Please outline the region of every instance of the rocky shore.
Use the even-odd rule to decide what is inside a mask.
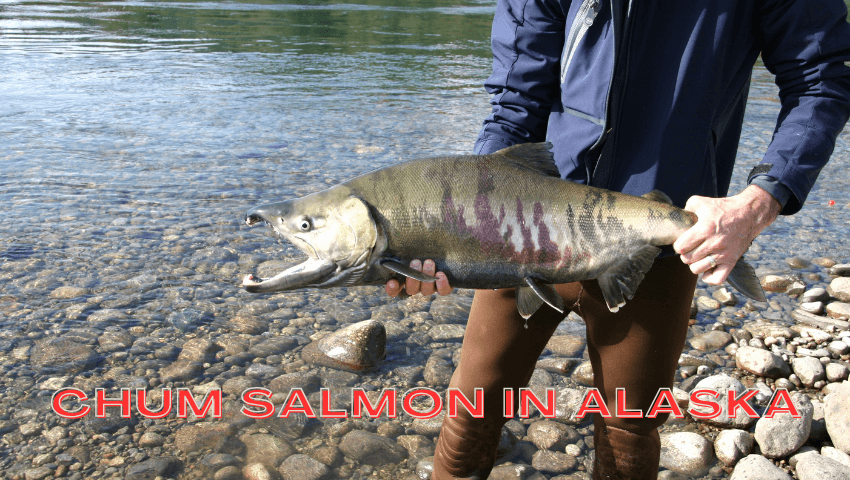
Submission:
[[[65,330],[37,320],[0,337],[0,453],[0,478],[35,480],[50,478],[195,479],[428,479],[445,404],[432,418],[415,418],[435,406],[423,392],[435,391],[443,400],[453,368],[460,362],[460,347],[473,292],[461,290],[450,296],[389,300],[378,287],[296,292],[215,302],[218,291],[176,291],[174,295],[192,295],[205,308],[187,308],[162,316],[129,315],[120,298],[100,299],[84,286],[51,285],[45,295],[65,302],[61,316],[75,321]],[[765,305],[742,300],[729,289],[699,286],[694,301],[689,336],[671,395],[682,415],[672,415],[662,428],[661,478],[799,479],[850,478],[850,322],[850,266],[825,258],[803,259],[787,258],[787,268],[759,273],[770,300]],[[492,479],[589,480],[593,456],[593,423],[576,415],[592,384],[582,320],[573,313],[561,325],[540,360],[528,387],[544,403],[549,389],[554,390],[555,410],[547,415],[532,407],[527,418],[517,417],[505,426]],[[723,409],[727,398],[745,399],[754,417],[741,407],[731,419],[725,409],[715,418],[694,418],[701,407],[691,394],[701,390],[716,391]],[[190,391],[198,405],[220,393],[220,418],[213,409],[179,416],[177,391]],[[224,249],[208,249],[192,260],[192,269],[241,259]],[[107,406],[105,419],[95,416],[97,389],[103,389],[106,402],[120,398],[126,388],[130,418],[122,418],[120,407]],[[162,418],[150,418],[139,411],[136,389],[147,391],[147,409],[157,411],[170,393],[173,410]],[[0,305],[5,315],[33,318],[45,314],[5,297]],[[125,281],[143,292],[154,287],[157,279],[143,276]],[[69,398],[54,406],[54,394],[74,388],[89,399]],[[93,409],[80,419],[62,418],[56,408],[72,413],[86,405]],[[247,412],[262,412],[264,405],[274,413],[266,418],[252,418]],[[374,413],[352,411],[357,405],[375,407]],[[29,289],[41,288],[38,278],[25,280]],[[276,268],[276,261],[265,261],[258,268]],[[797,417],[781,408],[792,402]],[[245,392],[254,392],[252,405],[246,404]],[[782,404],[774,391],[788,391]],[[780,407],[770,419],[765,415],[772,407]],[[406,400],[409,391],[423,393]]]

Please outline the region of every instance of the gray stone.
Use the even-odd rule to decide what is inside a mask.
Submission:
[[[850,303],[842,302],[833,302],[828,304],[826,308],[826,312],[829,317],[842,319],[850,318]],[[850,279],[850,277],[842,277],[845,278]]]
[[[691,345],[694,349],[705,351],[712,351],[722,348],[732,341],[732,336],[725,331],[713,330],[708,332],[694,336],[689,341]]]
[[[779,356],[765,350],[748,346],[741,346],[736,353],[736,363],[738,367],[749,372],[762,377],[775,378],[786,377],[791,374],[791,370],[786,362]]]
[[[451,358],[441,353],[433,353],[428,359],[423,372],[423,376],[426,382],[433,386],[442,387],[448,386],[453,373],[453,364]]]
[[[577,335],[553,335],[545,347],[554,353],[566,357],[581,357],[583,351],[586,345],[585,339]]]
[[[839,450],[833,447],[825,446],[821,450],[821,454],[825,457],[829,458],[838,462],[850,468],[850,455]]]
[[[712,294],[713,298],[722,304],[726,306],[735,306],[738,302],[738,298],[732,291],[725,287],[721,287]]]
[[[797,476],[799,480],[818,480],[829,479],[834,480],[843,479],[841,480],[850,479],[850,467],[822,455],[806,455],[799,459],[796,468]]]
[[[158,458],[151,458],[128,468],[126,475],[127,480],[153,480],[158,477],[173,477],[183,468],[183,462],[179,459],[175,457],[162,457]]]
[[[284,480],[320,480],[326,476],[331,470],[327,466],[307,455],[303,454],[295,454],[283,461],[278,470]]]
[[[529,478],[535,471],[531,466],[522,464],[512,464],[508,465],[501,465],[494,467],[487,480],[528,480]]]
[[[216,352],[223,349],[206,338],[194,338],[185,342],[177,360],[186,360],[203,363],[208,363],[214,361]]]
[[[356,462],[373,466],[379,466],[387,464],[397,464],[405,460],[408,456],[406,449],[399,445],[391,439],[375,434],[360,430],[355,430],[346,434],[340,443],[339,447],[346,457]]]
[[[802,302],[800,305],[800,309],[806,312],[816,315],[822,314],[824,310],[824,306],[823,302],[817,301],[813,302]]]
[[[302,358],[307,362],[347,371],[356,372],[370,371],[378,367],[385,356],[386,340],[386,331],[382,323],[374,320],[365,320],[336,331],[325,337],[308,345],[302,352]]]
[[[850,277],[840,277],[833,279],[826,291],[832,296],[842,302],[850,302]]]
[[[828,301],[830,297],[825,288],[817,287],[804,292],[800,299],[801,302],[823,302]]]
[[[739,461],[728,480],[792,480],[792,477],[775,465],[769,460],[761,455],[751,454]]]
[[[51,338],[36,342],[30,351],[29,359],[33,366],[39,369],[42,373],[47,374],[59,373],[64,374],[76,374],[91,369],[103,361],[103,357],[99,355],[88,346],[63,338]]]
[[[829,268],[828,274],[836,276],[843,276],[845,277],[850,276],[850,264],[835,264]]]
[[[826,427],[830,437],[835,447],[844,452],[850,454],[850,382],[845,382],[840,385],[826,397],[825,418]]]
[[[556,395],[556,415],[554,419],[560,422],[575,425],[590,420],[590,418],[578,418],[576,415],[588,390],[565,387],[557,390]]]
[[[818,451],[813,446],[805,445],[788,457],[788,464],[795,468],[797,464],[802,457],[806,455],[819,455]]]
[[[593,386],[594,382],[594,376],[592,368],[590,361],[585,361],[578,366],[572,373],[571,377],[574,381],[580,385],[587,386]]]
[[[581,437],[575,429],[562,423],[550,420],[541,420],[533,423],[528,427],[527,434],[529,440],[540,450],[551,450],[560,451],[564,449],[566,445],[578,441]]]
[[[577,461],[575,457],[563,453],[545,450],[540,450],[533,455],[532,460],[532,467],[538,471],[550,474],[562,474],[571,471],[575,468]]]
[[[827,349],[832,353],[839,356],[844,355],[850,353],[850,345],[843,341],[836,340],[829,343]]]
[[[678,432],[661,435],[661,452],[660,463],[663,467],[686,476],[698,477],[706,474],[714,458],[714,451],[712,443],[700,435],[692,432]]]
[[[725,428],[733,428],[746,429],[755,422],[755,419],[750,417],[743,408],[738,408],[734,418],[728,418],[728,406],[727,397],[730,390],[735,392],[736,397],[741,395],[746,389],[742,383],[736,379],[725,374],[718,374],[706,378],[697,383],[693,391],[706,389],[715,391],[719,394],[713,401],[717,402],[721,408],[720,414],[713,418],[709,419],[698,419],[700,422]],[[700,413],[709,413],[711,408],[705,407],[701,407],[692,401],[689,401],[688,410],[692,410]],[[708,400],[707,396],[704,400]]]
[[[781,458],[791,454],[802,446],[809,437],[813,413],[813,406],[807,395],[792,392],[791,400],[797,410],[800,414],[800,418],[794,418],[789,412],[781,412],[776,414],[771,418],[762,417],[757,421],[754,436],[761,450],[762,455],[769,458]]]
[[[720,309],[722,305],[719,301],[713,298],[705,296],[700,296],[697,299],[698,310],[702,311],[711,312]]]
[[[784,293],[796,279],[794,276],[788,275],[774,275],[770,274],[763,277],[761,280],[762,287],[767,291],[772,292]]]
[[[246,458],[245,460],[247,464],[260,464],[270,471],[274,471],[288,457],[296,453],[296,450],[290,442],[283,438],[265,433],[241,435],[240,440],[246,445]]]
[[[810,388],[817,381],[825,379],[825,370],[823,365],[817,358],[811,357],[799,357],[792,360],[792,368],[795,373],[803,384]]]
[[[235,427],[228,424],[216,423],[202,423],[194,425],[186,425],[179,429],[174,435],[174,446],[179,450],[185,453],[197,452],[204,449],[211,448],[223,437],[231,435],[236,431]]]
[[[715,453],[718,459],[727,466],[734,466],[737,462],[751,453],[753,446],[753,437],[749,432],[738,429],[728,429],[720,432],[715,439],[714,443]]]
[[[159,373],[161,383],[166,383],[178,381],[187,381],[197,377],[203,372],[203,365],[199,362],[187,360],[177,360],[163,369]]]
[[[459,341],[463,339],[465,329],[465,325],[453,324],[438,324],[431,328],[428,333],[434,341],[444,342],[449,341]]]
[[[242,473],[244,480],[276,480],[277,475],[273,475],[274,469],[270,469],[261,463],[249,463],[243,468]]]

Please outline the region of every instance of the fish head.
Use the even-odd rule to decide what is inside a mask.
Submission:
[[[243,279],[243,286],[247,291],[260,293],[281,291],[307,287],[328,287],[354,285],[368,269],[370,258],[378,237],[378,228],[371,214],[368,204],[357,196],[348,187],[338,186],[327,190],[296,199],[260,206],[249,210],[246,215],[246,224],[251,225],[261,222],[267,223],[280,235],[307,255],[307,260],[268,279],[259,279],[250,274]]]

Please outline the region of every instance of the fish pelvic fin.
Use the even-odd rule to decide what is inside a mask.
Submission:
[[[670,205],[674,204],[673,203],[669,196],[663,192],[659,190],[653,190],[641,196],[646,199]]]
[[[526,320],[532,315],[545,303],[560,313],[564,313],[564,307],[563,300],[551,285],[542,283],[530,277],[524,278],[528,286],[521,286],[516,288],[516,295],[517,307],[520,314]]]
[[[423,282],[435,282],[438,278],[420,272],[391,259],[382,259],[378,263],[385,268],[401,275]]]
[[[650,245],[644,245],[610,268],[597,278],[601,290],[609,310],[616,313],[625,304],[627,299],[632,299],[640,283],[660,252],[660,248]]]
[[[762,302],[767,301],[764,291],[753,267],[741,257],[738,261],[727,278],[727,282],[743,294],[751,299]]]
[[[548,142],[543,142],[539,143],[527,143],[514,145],[493,153],[494,156],[500,156],[505,160],[521,168],[528,169],[549,176],[560,177],[560,173],[555,163],[554,157],[551,151],[553,147],[552,143]]]

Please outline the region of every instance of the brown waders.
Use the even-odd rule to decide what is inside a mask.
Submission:
[[[565,303],[585,319],[587,331],[587,346],[594,373],[594,381],[612,414],[616,413],[616,388],[626,388],[626,408],[647,411],[660,388],[671,388],[678,360],[686,338],[689,314],[697,277],[675,256],[657,259],[631,300],[616,315],[609,312],[595,280],[555,286]],[[449,384],[472,399],[476,388],[484,389],[484,418],[473,418],[461,407],[457,418],[445,417],[435,453],[432,480],[463,479],[486,479],[492,469],[502,426],[507,420],[503,415],[503,388],[515,389],[514,398],[519,398],[517,389],[527,386],[539,356],[558,325],[564,317],[545,305],[526,322],[518,315],[513,289],[476,291],[462,347],[462,359]],[[595,454],[594,479],[656,479],[661,448],[657,428],[666,420],[667,414],[654,418],[602,418],[595,414]]]

